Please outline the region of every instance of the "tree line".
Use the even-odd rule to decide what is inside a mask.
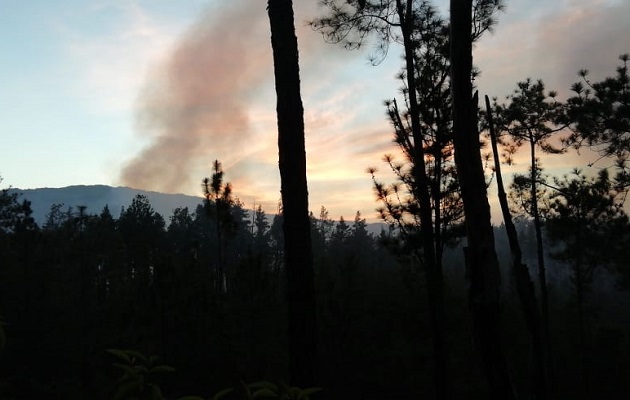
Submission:
[[[157,355],[176,370],[158,378],[166,399],[188,394],[209,395],[241,380],[251,382],[262,379],[288,382],[286,279],[283,257],[282,213],[269,219],[262,208],[246,212],[236,199],[225,198],[229,208],[213,199],[192,210],[176,208],[169,222],[153,210],[148,200],[139,194],[115,219],[106,207],[96,215],[81,207],[53,206],[41,228],[29,216],[29,201],[19,202],[15,192],[2,191],[0,306],[6,343],[0,359],[0,393],[2,398],[111,398],[118,376],[107,349],[135,349],[147,355]],[[360,212],[351,220],[332,220],[323,206],[318,216],[310,214],[318,327],[318,353],[320,398],[407,398],[434,395],[432,359],[428,289],[415,249],[402,231],[385,230],[379,235],[370,234]],[[621,376],[627,372],[627,314],[617,315],[608,310],[615,301],[630,301],[627,291],[615,289],[616,278],[628,277],[622,254],[607,250],[607,263],[594,252],[608,249],[590,233],[588,244],[575,242],[578,231],[569,218],[547,235],[560,238],[545,256],[549,265],[550,305],[558,392],[576,396],[575,374],[580,374],[578,349],[584,347],[594,392],[614,394],[627,389]],[[443,260],[446,349],[449,359],[450,392],[459,397],[483,397],[485,390],[470,341],[471,319],[466,307],[467,287],[460,246],[445,248]],[[503,275],[502,304],[503,341],[515,386],[527,393],[531,360],[513,276],[508,268],[511,260],[503,228],[495,228]],[[534,223],[525,221],[517,223],[526,262],[536,260]],[[585,216],[581,223],[598,224],[598,219]],[[578,253],[593,263],[575,263]]]

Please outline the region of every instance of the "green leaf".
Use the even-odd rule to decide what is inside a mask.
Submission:
[[[265,398],[277,398],[277,394],[273,391],[267,388],[263,388],[256,390],[252,395],[252,399]]]
[[[301,389],[297,387],[290,387],[288,391],[289,397],[292,399],[299,399],[300,393],[301,393]]]
[[[141,385],[136,381],[130,381],[125,383],[118,386],[114,395],[113,400],[125,400],[132,396],[132,395],[139,394],[141,390]]]
[[[290,387],[282,382],[279,383],[278,398],[281,399],[286,399],[290,398]]]
[[[267,381],[258,381],[260,382],[256,382],[248,384],[248,387],[252,389],[265,388],[270,390],[274,392],[278,392],[278,386],[271,382]]]
[[[159,365],[150,369],[149,372],[152,373],[172,372],[175,372],[175,368],[172,367],[167,365]]]
[[[154,384],[150,384],[149,386],[151,391],[151,399],[154,400],[164,400],[164,398],[162,394],[162,392],[159,386]]]
[[[132,362],[139,360],[144,364],[148,364],[148,360],[147,359],[143,354],[137,351],[133,350],[124,350],[125,353],[131,358]]]
[[[117,349],[108,349],[105,351],[119,359],[126,362],[127,364],[131,364],[132,363],[131,359],[125,351]]]
[[[149,365],[152,365],[158,361],[159,361],[160,357],[155,355],[153,355],[149,357],[148,361]]]
[[[145,374],[149,372],[149,371],[146,366],[142,365],[134,365],[133,368],[138,372],[136,373]]]
[[[185,396],[177,399],[175,400],[206,400],[202,397],[198,396]]]
[[[226,388],[228,389],[224,389],[215,394],[212,398],[212,400],[219,400],[224,397],[228,394],[234,391],[234,389],[232,388]]]
[[[252,399],[252,393],[249,387],[242,381],[241,382],[241,387],[243,391],[245,398],[249,400]]]
[[[315,387],[311,388],[303,389],[298,397],[298,400],[309,400],[310,396],[315,393],[319,392],[323,390],[322,388]]]
[[[139,373],[138,372],[135,368],[135,367],[130,366],[130,365],[118,363],[112,363],[112,366],[116,367],[126,372],[127,374],[132,375],[136,375]]]

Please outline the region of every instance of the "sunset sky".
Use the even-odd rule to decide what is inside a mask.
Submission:
[[[0,0],[0,174],[3,187],[30,188],[101,184],[199,196],[201,179],[211,174],[211,161],[220,159],[239,199],[248,207],[261,203],[267,212],[274,212],[280,197],[275,118],[275,97],[266,0],[54,0]],[[317,214],[323,204],[334,218],[352,218],[357,210],[374,220],[376,207],[366,166],[375,166],[386,172],[380,157],[386,153],[396,154],[382,101],[398,95],[399,82],[394,78],[402,66],[398,47],[392,47],[386,60],[376,68],[367,62],[370,46],[359,52],[324,43],[320,35],[305,24],[319,14],[315,1],[295,0],[306,127],[310,208]],[[541,78],[564,99],[579,69],[588,68],[594,80],[614,74],[619,54],[630,52],[630,0],[509,0],[494,33],[485,35],[475,48],[474,61],[483,73],[476,83],[482,95],[505,97],[524,77]],[[561,173],[572,167],[585,167],[589,156],[568,155],[545,158],[544,165],[553,173]],[[446,14],[448,2],[439,0],[435,4]],[[527,168],[521,160],[515,168]]]

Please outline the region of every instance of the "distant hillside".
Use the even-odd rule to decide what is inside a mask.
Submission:
[[[167,225],[174,209],[178,207],[188,207],[192,213],[204,198],[180,194],[171,194],[120,187],[114,187],[103,185],[79,185],[60,188],[10,189],[20,194],[20,199],[30,200],[34,218],[38,225],[43,226],[52,204],[62,204],[65,211],[69,206],[76,210],[78,206],[86,206],[88,214],[99,214],[107,204],[110,211],[115,218],[119,217],[122,207],[128,207],[137,193],[146,196],[155,210],[164,217]],[[367,224],[367,230],[371,233],[378,235],[386,226],[381,222]],[[267,214],[269,221],[273,221],[273,214]],[[347,222],[351,224],[352,220]]]
[[[174,208],[181,207],[188,207],[192,212],[204,198],[180,194],[167,194],[124,187],[112,187],[104,185],[80,185],[60,188],[12,189],[20,194],[20,199],[26,199],[32,202],[33,215],[37,223],[41,226],[44,222],[53,204],[63,204],[66,210],[68,206],[75,209],[79,206],[86,206],[89,214],[99,214],[107,204],[113,217],[118,217],[122,208],[130,205],[134,197],[138,194],[146,196],[155,210],[164,217],[167,224]]]

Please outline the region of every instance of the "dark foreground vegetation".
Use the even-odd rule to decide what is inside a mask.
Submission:
[[[38,228],[29,217],[27,203],[19,204],[12,195],[2,193],[0,306],[7,343],[0,357],[0,399],[111,399],[121,372],[111,364],[118,361],[107,349],[134,349],[146,355],[160,355],[160,363],[175,367],[175,371],[156,374],[154,378],[169,399],[192,394],[207,396],[241,381],[252,382],[264,379],[282,383],[287,377],[285,282],[282,260],[281,215],[269,220],[260,208],[251,217],[236,203],[218,221],[214,202],[199,206],[196,210],[177,209],[168,224],[153,210],[145,197],[137,196],[116,221],[106,208],[97,215],[79,207],[53,207],[44,226]],[[324,209],[319,217],[311,219],[317,298],[320,378],[317,385],[326,389],[314,396],[335,399],[358,398],[424,398],[433,394],[431,340],[427,324],[426,288],[416,257],[400,245],[393,256],[390,249],[401,240],[385,232],[377,238],[369,234],[359,213],[353,221],[331,221]],[[576,306],[575,279],[568,264],[549,260],[550,321],[553,340],[555,383],[559,398],[578,398],[583,391],[579,348],[584,347],[590,390],[600,396],[614,396],[630,391],[627,377],[630,372],[630,293],[618,288],[615,271],[602,268],[590,270],[581,322]],[[482,398],[485,390],[471,340],[471,326],[461,248],[446,251],[444,258],[445,298],[450,385],[454,398]],[[531,358],[527,334],[516,294],[503,230],[496,231],[503,269],[502,338],[514,383],[520,392],[528,393]],[[530,222],[518,225],[523,241],[526,262],[535,262],[535,233]]]

